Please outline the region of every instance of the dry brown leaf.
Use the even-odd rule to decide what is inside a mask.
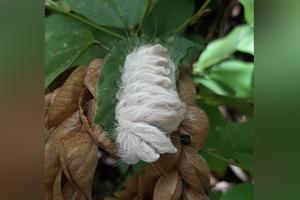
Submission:
[[[116,151],[115,146],[112,140],[106,136],[106,134],[102,127],[98,125],[93,123],[93,119],[96,112],[96,100],[94,99],[90,100],[86,102],[84,93],[80,98],[79,110],[82,123],[84,128],[90,135],[94,142],[104,150],[108,152],[111,156],[116,157]]]
[[[60,159],[63,171],[66,176],[75,188],[79,194],[79,196],[83,196],[87,199],[91,199],[91,188],[95,170],[97,163],[97,157],[96,155],[97,151],[97,147],[92,141],[88,133],[78,128],[67,134],[65,137],[61,138],[60,153]]]
[[[67,181],[64,185],[62,190],[63,196],[64,199],[67,200],[75,200],[76,196],[77,196],[77,192],[76,190],[72,185],[70,181]]]
[[[74,187],[70,181],[67,181],[64,186],[62,191],[64,200],[86,200],[86,198],[77,191]]]
[[[136,174],[135,176],[131,177],[130,177],[124,182],[123,186],[123,190],[115,192],[114,195],[115,198],[119,200],[125,200],[134,199],[136,197],[137,193],[138,183],[138,178]]]
[[[97,92],[97,88],[99,77],[103,67],[103,61],[100,59],[94,59],[89,65],[86,76],[84,80],[84,83],[85,85],[93,96],[95,98],[96,98]]]
[[[194,147],[197,149],[199,149],[205,140],[208,133],[209,121],[207,116],[205,112],[201,109],[197,107],[193,106],[189,106],[188,105],[186,114],[184,119],[180,126],[179,131],[180,129],[181,134],[188,134],[191,138],[191,142],[190,146]]]
[[[59,159],[59,148],[60,138],[65,135],[67,134],[74,129],[78,128],[80,125],[80,121],[79,114],[80,113],[76,112],[64,121],[52,132],[47,141],[45,145],[44,162],[44,170],[45,174],[44,179],[44,189],[45,199],[48,200],[52,200],[53,198],[53,192],[52,188],[55,180],[61,168],[60,162]]]
[[[61,187],[62,171],[61,169],[58,174],[57,175],[57,176],[53,185],[53,199],[58,200],[64,200],[63,197]]]
[[[51,104],[53,103],[54,99],[56,96],[60,88],[58,88],[53,91],[45,95],[45,100],[44,107],[45,115],[46,115],[48,111]]]
[[[47,117],[47,126],[50,127],[55,126],[59,124],[65,119],[77,110],[78,110],[79,104],[79,98],[84,89],[83,79],[84,79],[86,72],[87,68],[80,68],[80,67],[75,69],[72,73],[58,92],[54,99],[53,103],[50,106]]]
[[[181,150],[181,145],[180,141],[176,138],[172,138],[172,142],[175,146],[177,148],[177,152],[174,154],[161,154],[159,160],[150,164],[146,166],[146,172],[148,176],[152,176],[156,177],[159,176],[164,175],[175,168],[180,156]]]
[[[197,192],[191,188],[187,186],[188,187],[184,187],[183,192],[183,200],[209,200],[208,196],[205,194],[201,194]]]
[[[137,194],[138,199],[152,199],[154,188],[157,181],[158,177],[148,176],[145,170],[147,169],[143,168],[138,174],[138,196]]]
[[[177,167],[179,171],[179,173],[182,178],[190,187],[194,189],[198,192],[200,193],[204,193],[205,192],[204,187],[204,183],[201,182],[200,178],[199,178],[196,170],[193,166],[193,164],[191,160],[190,161],[190,156],[198,156],[198,154],[193,154],[188,157],[188,153],[186,153],[186,147],[185,145],[182,149],[182,151],[178,166]]]
[[[193,106],[196,105],[196,88],[193,83],[191,77],[187,75],[188,74],[182,72],[180,75],[178,86],[178,92],[181,99],[184,102],[189,106]]]
[[[182,190],[182,182],[176,169],[163,176],[161,176],[155,185],[154,194],[153,200],[179,200]]]
[[[202,156],[197,153],[197,152],[198,151],[191,147],[185,147],[185,153],[186,157],[192,165],[195,170],[205,189],[207,190],[210,182],[210,175],[209,168],[207,163]]]

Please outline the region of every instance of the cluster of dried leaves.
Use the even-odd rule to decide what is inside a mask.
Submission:
[[[103,64],[101,60],[97,59],[92,61],[88,68],[84,68],[80,67],[76,68],[61,87],[46,95],[45,100],[46,127],[45,156],[45,173],[44,184],[45,200],[53,199],[58,200],[63,199],[67,200],[76,199],[91,199],[91,188],[94,174],[97,163],[97,145],[114,155],[114,146],[111,140],[106,137],[102,128],[92,123],[96,108],[96,87],[99,75],[101,71]]]
[[[97,163],[97,152],[98,146],[115,158],[115,148],[113,142],[107,137],[101,126],[92,123],[96,109],[96,95],[98,78],[103,66],[103,62],[97,58],[91,62],[88,68],[79,67],[75,69],[62,86],[45,96],[45,113],[46,117],[45,144],[45,162],[44,195],[46,200],[80,200],[82,199],[87,200],[91,199],[91,191],[93,179]],[[172,134],[172,140],[179,151],[175,154],[163,154],[157,162],[151,163],[137,172],[134,176],[127,179],[123,185],[122,190],[114,193],[112,197],[107,198],[107,200],[111,199],[120,200],[143,200],[147,199],[164,200],[178,200],[182,198],[186,200],[200,200],[208,199],[207,194],[209,183],[209,173],[207,164],[204,160],[197,152],[200,148],[208,132],[208,120],[206,114],[199,108],[195,106],[195,88],[189,76],[181,73],[178,88],[181,98],[188,106],[188,110],[184,119],[177,132]]]

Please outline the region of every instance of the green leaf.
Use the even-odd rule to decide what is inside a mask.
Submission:
[[[189,50],[192,49],[202,50],[204,47],[204,45],[198,44],[194,42],[184,38],[177,35],[168,35],[170,36],[163,37],[161,40],[162,44],[168,49],[170,56],[172,60],[176,66],[180,65],[183,60],[186,56]]]
[[[71,32],[80,29],[85,29],[90,30],[93,34],[96,40],[100,41],[102,44],[106,46],[111,48],[118,40],[116,38],[102,32],[92,27],[82,23],[70,17],[62,15],[56,14],[52,14],[52,15],[46,18],[45,21],[45,37],[46,41],[51,35],[61,33]],[[96,45],[94,45],[88,49],[84,52],[82,54],[78,59],[77,61],[73,63],[73,66],[78,65],[83,65],[85,66],[89,64],[91,60],[92,60],[96,58],[104,58],[107,53],[105,50]],[[113,30],[116,31],[118,30]]]
[[[63,13],[67,13],[71,11],[71,9],[67,2],[64,0],[55,1],[51,0],[46,0],[45,3],[46,7],[48,7],[59,11]]]
[[[252,27],[254,26],[254,0],[240,0],[241,5],[242,4],[244,8],[245,18],[248,24]]]
[[[205,157],[213,157],[213,158],[228,164],[234,164],[246,170],[250,173],[253,173],[253,161],[254,157],[253,142],[253,120],[249,119],[245,122],[241,123],[234,123],[224,118],[219,111],[217,107],[207,106],[202,106],[206,112],[210,120],[210,128],[208,136],[202,151]]]
[[[134,37],[123,40],[116,44],[114,48],[112,49],[110,54],[106,57],[104,66],[100,76],[98,84],[97,107],[96,116],[95,114],[94,122],[101,125],[105,128],[107,132],[110,136],[114,135],[115,121],[115,109],[117,101],[116,98],[116,94],[119,88],[118,86],[118,82],[120,79],[124,65],[125,59],[127,55],[134,47],[139,41],[138,37]]]
[[[216,159],[216,158],[209,155],[204,152],[200,152],[200,153],[205,159],[209,166],[210,171],[211,171],[218,177],[219,177],[223,178],[226,174],[227,170],[229,167],[228,163],[226,163],[220,160]]]
[[[45,47],[45,87],[47,88],[52,81],[59,75],[64,71],[72,66],[72,65],[87,48],[91,46],[94,41],[93,35],[90,31],[86,30],[79,30],[68,33],[52,34],[46,38]]]
[[[235,186],[224,194],[220,200],[254,200],[254,185],[249,183],[245,183],[247,184],[240,184]]]
[[[100,25],[119,28],[130,29],[134,28],[135,25],[139,23],[146,10],[148,4],[148,0],[115,0],[67,0],[72,10],[84,16],[90,20]]]
[[[194,65],[194,72],[197,73],[201,72],[207,68],[231,56],[237,50],[242,52],[254,54],[254,47],[253,28],[247,25],[241,25],[232,30],[228,35],[222,38],[216,40],[209,43],[206,49],[203,51],[198,60]]]
[[[158,36],[165,34],[170,33],[174,31],[182,24],[191,17],[195,9],[195,0],[159,0],[151,12],[145,19],[143,27],[144,32],[151,37]]]
[[[220,192],[209,192],[209,200],[220,200],[221,196],[222,198],[222,193]]]
[[[208,89],[201,85],[199,87],[199,91],[201,91],[201,95],[198,95],[197,98],[198,102],[202,104],[207,104],[216,106],[223,105],[227,107],[238,111],[243,114],[248,115],[246,116],[253,117],[254,115],[254,109],[253,102],[250,101],[246,99],[233,97],[223,96],[213,93]]]
[[[198,84],[202,84],[213,92],[218,95],[234,97],[239,98],[252,98],[253,94],[253,77],[254,63],[247,63],[242,61],[236,60],[228,60],[214,66],[206,73],[202,76],[200,75],[194,80]]]

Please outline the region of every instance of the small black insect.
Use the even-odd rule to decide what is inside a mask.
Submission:
[[[191,139],[190,135],[184,134],[182,135],[180,135],[181,143],[185,145],[189,145],[191,143]]]

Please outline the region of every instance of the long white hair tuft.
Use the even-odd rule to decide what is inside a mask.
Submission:
[[[115,111],[117,124],[116,129],[116,142],[118,151],[118,155],[126,164],[134,164],[141,160],[148,162],[153,162],[159,159],[161,153],[176,153],[177,149],[172,143],[170,139],[169,134],[176,131],[184,116],[186,109],[185,104],[181,101],[176,89],[175,66],[171,60],[167,49],[159,44],[155,45],[144,45],[137,48],[127,56],[124,65],[124,70],[121,77],[120,83],[120,87],[117,94],[117,98],[118,102]]]

